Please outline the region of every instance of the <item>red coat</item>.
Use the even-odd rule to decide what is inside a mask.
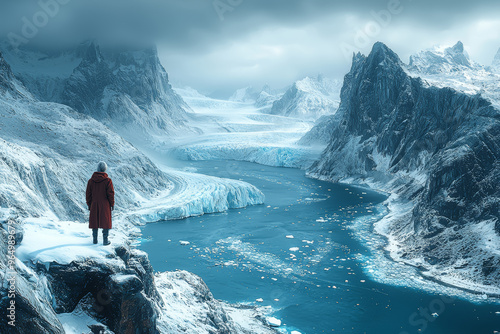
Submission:
[[[88,182],[86,192],[86,201],[90,211],[89,220],[89,228],[97,228],[112,229],[112,224],[111,207],[115,206],[114,197],[114,189],[112,181],[105,172],[94,172],[91,178]]]

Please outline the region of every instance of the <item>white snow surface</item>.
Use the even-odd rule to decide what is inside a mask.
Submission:
[[[273,330],[265,326],[262,321],[256,319],[267,313],[265,308],[260,308],[231,305],[214,299],[203,281],[197,275],[184,271],[159,273],[155,275],[155,282],[165,305],[158,318],[158,327],[162,333],[190,333],[197,334],[218,332],[216,326],[225,323],[225,327],[229,332],[245,334],[258,333],[277,333]]]
[[[80,261],[88,259],[99,259],[103,261],[107,261],[106,256],[114,253],[114,247],[125,243],[126,237],[123,233],[111,229],[109,238],[113,240],[113,246],[102,246],[102,236],[98,235],[100,243],[96,245],[92,245],[92,234],[88,227],[88,223],[80,223],[73,221],[61,221],[55,218],[25,218],[23,226],[24,232],[23,241],[16,251],[17,258],[23,262],[44,263],[56,262],[60,264],[68,264],[74,261]]]
[[[461,42],[459,42],[454,46],[436,46],[430,49],[422,51],[410,57],[410,63],[408,67],[408,74],[414,77],[421,77],[427,85],[441,88],[448,87],[452,88],[470,95],[480,94],[498,108],[500,107],[500,49],[491,67],[484,66],[470,59]]]
[[[185,89],[174,88],[177,92],[191,108],[195,113],[196,119],[191,125],[202,130],[204,134],[194,135],[189,134],[160,142],[155,149],[161,152],[167,152],[179,158],[186,160],[233,160],[248,161],[273,166],[296,167],[308,167],[318,156],[323,147],[313,150],[309,147],[298,145],[297,141],[314,125],[312,121],[262,113],[251,103],[228,101],[213,99],[194,92],[192,89]]]

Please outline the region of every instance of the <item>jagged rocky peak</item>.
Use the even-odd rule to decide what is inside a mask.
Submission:
[[[0,51],[0,87],[6,88],[11,86],[11,81],[13,77],[13,75],[10,67],[3,57],[2,53]]]
[[[84,62],[92,64],[95,63],[100,63],[103,59],[101,53],[100,48],[95,42],[91,42],[88,47],[82,60]]]
[[[97,43],[90,43],[83,59],[66,81],[62,97],[62,102],[103,122],[130,140],[126,133],[142,138],[150,138],[154,134],[171,134],[182,129],[186,130],[189,108],[180,96],[176,94],[169,83],[167,74],[160,62],[156,48],[151,46],[137,46],[97,45]]]
[[[409,66],[410,70],[427,74],[434,74],[456,72],[471,69],[476,70],[481,69],[482,66],[471,60],[464,47],[463,43],[459,41],[455,45],[450,47],[444,46],[437,46],[420,52],[410,57],[410,62]]]
[[[372,59],[375,61],[379,60],[382,62],[387,62],[400,64],[402,63],[398,55],[389,48],[388,46],[381,42],[376,42],[372,48],[368,58]]]
[[[495,71],[500,73],[500,47],[494,58],[492,63],[492,67]]]

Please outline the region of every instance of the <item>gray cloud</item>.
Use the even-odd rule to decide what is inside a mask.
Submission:
[[[249,85],[259,86],[268,83],[274,86],[284,86],[306,75],[315,75],[320,72],[332,76],[341,77],[349,68],[348,52],[355,49],[367,53],[376,40],[384,41],[407,61],[410,54],[436,44],[452,44],[462,39],[473,59],[488,65],[500,44],[500,1],[401,0],[394,6],[394,0],[337,1],[331,0],[106,0],[61,0],[15,1],[1,0],[0,5],[0,35],[5,39],[12,33],[22,36],[23,19],[43,23],[45,17],[37,16],[44,5],[59,3],[58,8],[51,6],[52,14],[29,41],[30,46],[48,48],[72,45],[87,39],[95,39],[108,43],[157,43],[161,59],[174,82],[189,85],[208,93],[215,91],[227,93],[238,87]],[[213,2],[227,5],[218,14]],[[387,18],[388,8],[397,8]]]

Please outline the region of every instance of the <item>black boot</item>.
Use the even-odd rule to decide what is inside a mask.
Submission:
[[[109,229],[103,229],[103,245],[109,245],[111,243],[108,239],[109,233]]]
[[[92,229],[93,240],[93,244],[97,244],[98,242],[98,229]]]

